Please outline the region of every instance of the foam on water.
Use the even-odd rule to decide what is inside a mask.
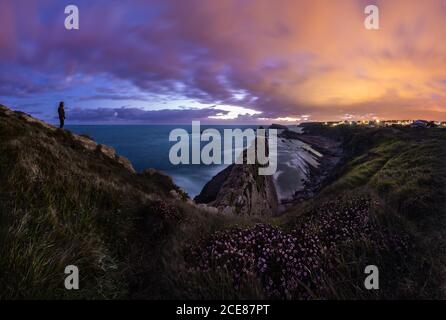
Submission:
[[[285,139],[279,137],[278,144],[278,168],[274,178],[275,185],[277,190],[278,196],[280,201],[291,199],[297,190],[298,192],[304,188],[304,183],[308,178],[310,166],[315,167],[319,166],[318,158],[322,156],[322,155],[313,149],[307,144],[299,140]]]

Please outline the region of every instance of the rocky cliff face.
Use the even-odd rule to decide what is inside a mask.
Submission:
[[[202,203],[218,208],[220,212],[241,215],[275,215],[303,199],[311,198],[320,188],[323,182],[338,162],[342,152],[337,142],[329,138],[304,134],[290,130],[285,126],[275,124],[269,127],[280,130],[278,145],[278,164],[277,173],[273,176],[264,176],[258,175],[258,165],[231,165],[216,175],[205,186],[202,191],[194,200],[198,203]]]
[[[288,130],[284,130],[278,137],[291,141],[300,141],[310,147],[310,153],[317,153],[317,166],[309,164],[305,180],[301,189],[296,191],[292,198],[288,201],[284,201],[285,208],[293,205],[304,200],[312,198],[327,182],[331,174],[342,158],[343,150],[340,142],[334,138],[318,134],[303,133],[299,133]]]
[[[278,200],[272,177],[273,176],[263,176],[258,174],[258,166],[254,165],[239,165],[233,164],[218,174],[209,182],[205,186],[202,191],[194,200],[198,203],[203,203],[218,208],[223,214],[254,215],[276,215],[278,211]]]
[[[272,176],[259,175],[258,170],[260,165],[242,164],[232,164],[212,178],[205,186],[200,194],[194,200],[198,203],[203,203],[216,208],[224,214],[251,215],[267,215],[269,216],[278,214],[278,199]]]

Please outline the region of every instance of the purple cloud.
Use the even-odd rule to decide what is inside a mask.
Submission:
[[[444,28],[444,6],[442,0],[433,0],[426,4],[411,0],[380,2],[381,11],[385,14],[385,27],[379,33],[367,33],[363,27],[365,1],[347,0],[339,4],[318,0],[243,1],[239,0],[212,1],[194,0],[136,0],[129,2],[114,0],[100,1],[74,0],[80,11],[80,31],[64,30],[64,1],[3,0],[0,4],[0,98],[5,99],[45,99],[45,105],[71,95],[85,109],[97,108],[98,100],[133,100],[132,108],[145,99],[152,105],[159,105],[156,96],[181,98],[210,105],[217,104],[235,105],[263,112],[262,116],[271,118],[310,114],[322,119],[346,112],[364,114],[377,111],[374,106],[389,103],[396,109],[391,116],[407,115],[407,111],[439,117],[445,114],[446,97],[440,85],[444,79],[446,46],[441,40]],[[115,92],[124,82],[126,92]],[[111,92],[92,92],[96,88],[107,89]],[[396,92],[390,102],[388,92]],[[238,92],[244,92],[242,99],[237,97]],[[419,108],[413,111],[415,101]]]
[[[193,120],[199,120],[209,122],[209,117],[229,113],[226,111],[214,108],[196,109],[185,108],[181,109],[145,110],[138,108],[130,108],[123,107],[119,108],[102,108],[90,109],[74,108],[67,111],[67,121],[94,122],[106,122],[115,123],[126,122],[124,123],[133,122],[138,123],[181,124],[189,123]]]

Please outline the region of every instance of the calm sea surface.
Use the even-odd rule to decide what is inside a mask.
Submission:
[[[185,190],[189,195],[193,197],[199,194],[204,185],[215,175],[226,166],[224,165],[172,165],[169,160],[169,150],[176,142],[169,142],[169,133],[176,128],[182,128],[191,133],[191,126],[155,125],[71,125],[66,128],[77,134],[86,134],[99,143],[108,145],[114,147],[119,155],[123,155],[129,159],[137,171],[141,171],[148,168],[156,168],[168,174],[173,178],[175,183]],[[239,128],[243,130],[251,126],[211,126],[220,131],[221,135],[223,136],[223,129],[230,129]],[[202,125],[201,130],[211,127]]]

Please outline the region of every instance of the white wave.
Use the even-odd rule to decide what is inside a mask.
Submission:
[[[299,140],[287,139],[280,138],[278,141],[278,169],[275,175],[273,176],[278,195],[280,201],[291,199],[296,191],[302,190],[304,186],[304,182],[308,180],[310,171],[310,166],[315,167],[319,167],[319,158],[323,156],[307,144]]]

